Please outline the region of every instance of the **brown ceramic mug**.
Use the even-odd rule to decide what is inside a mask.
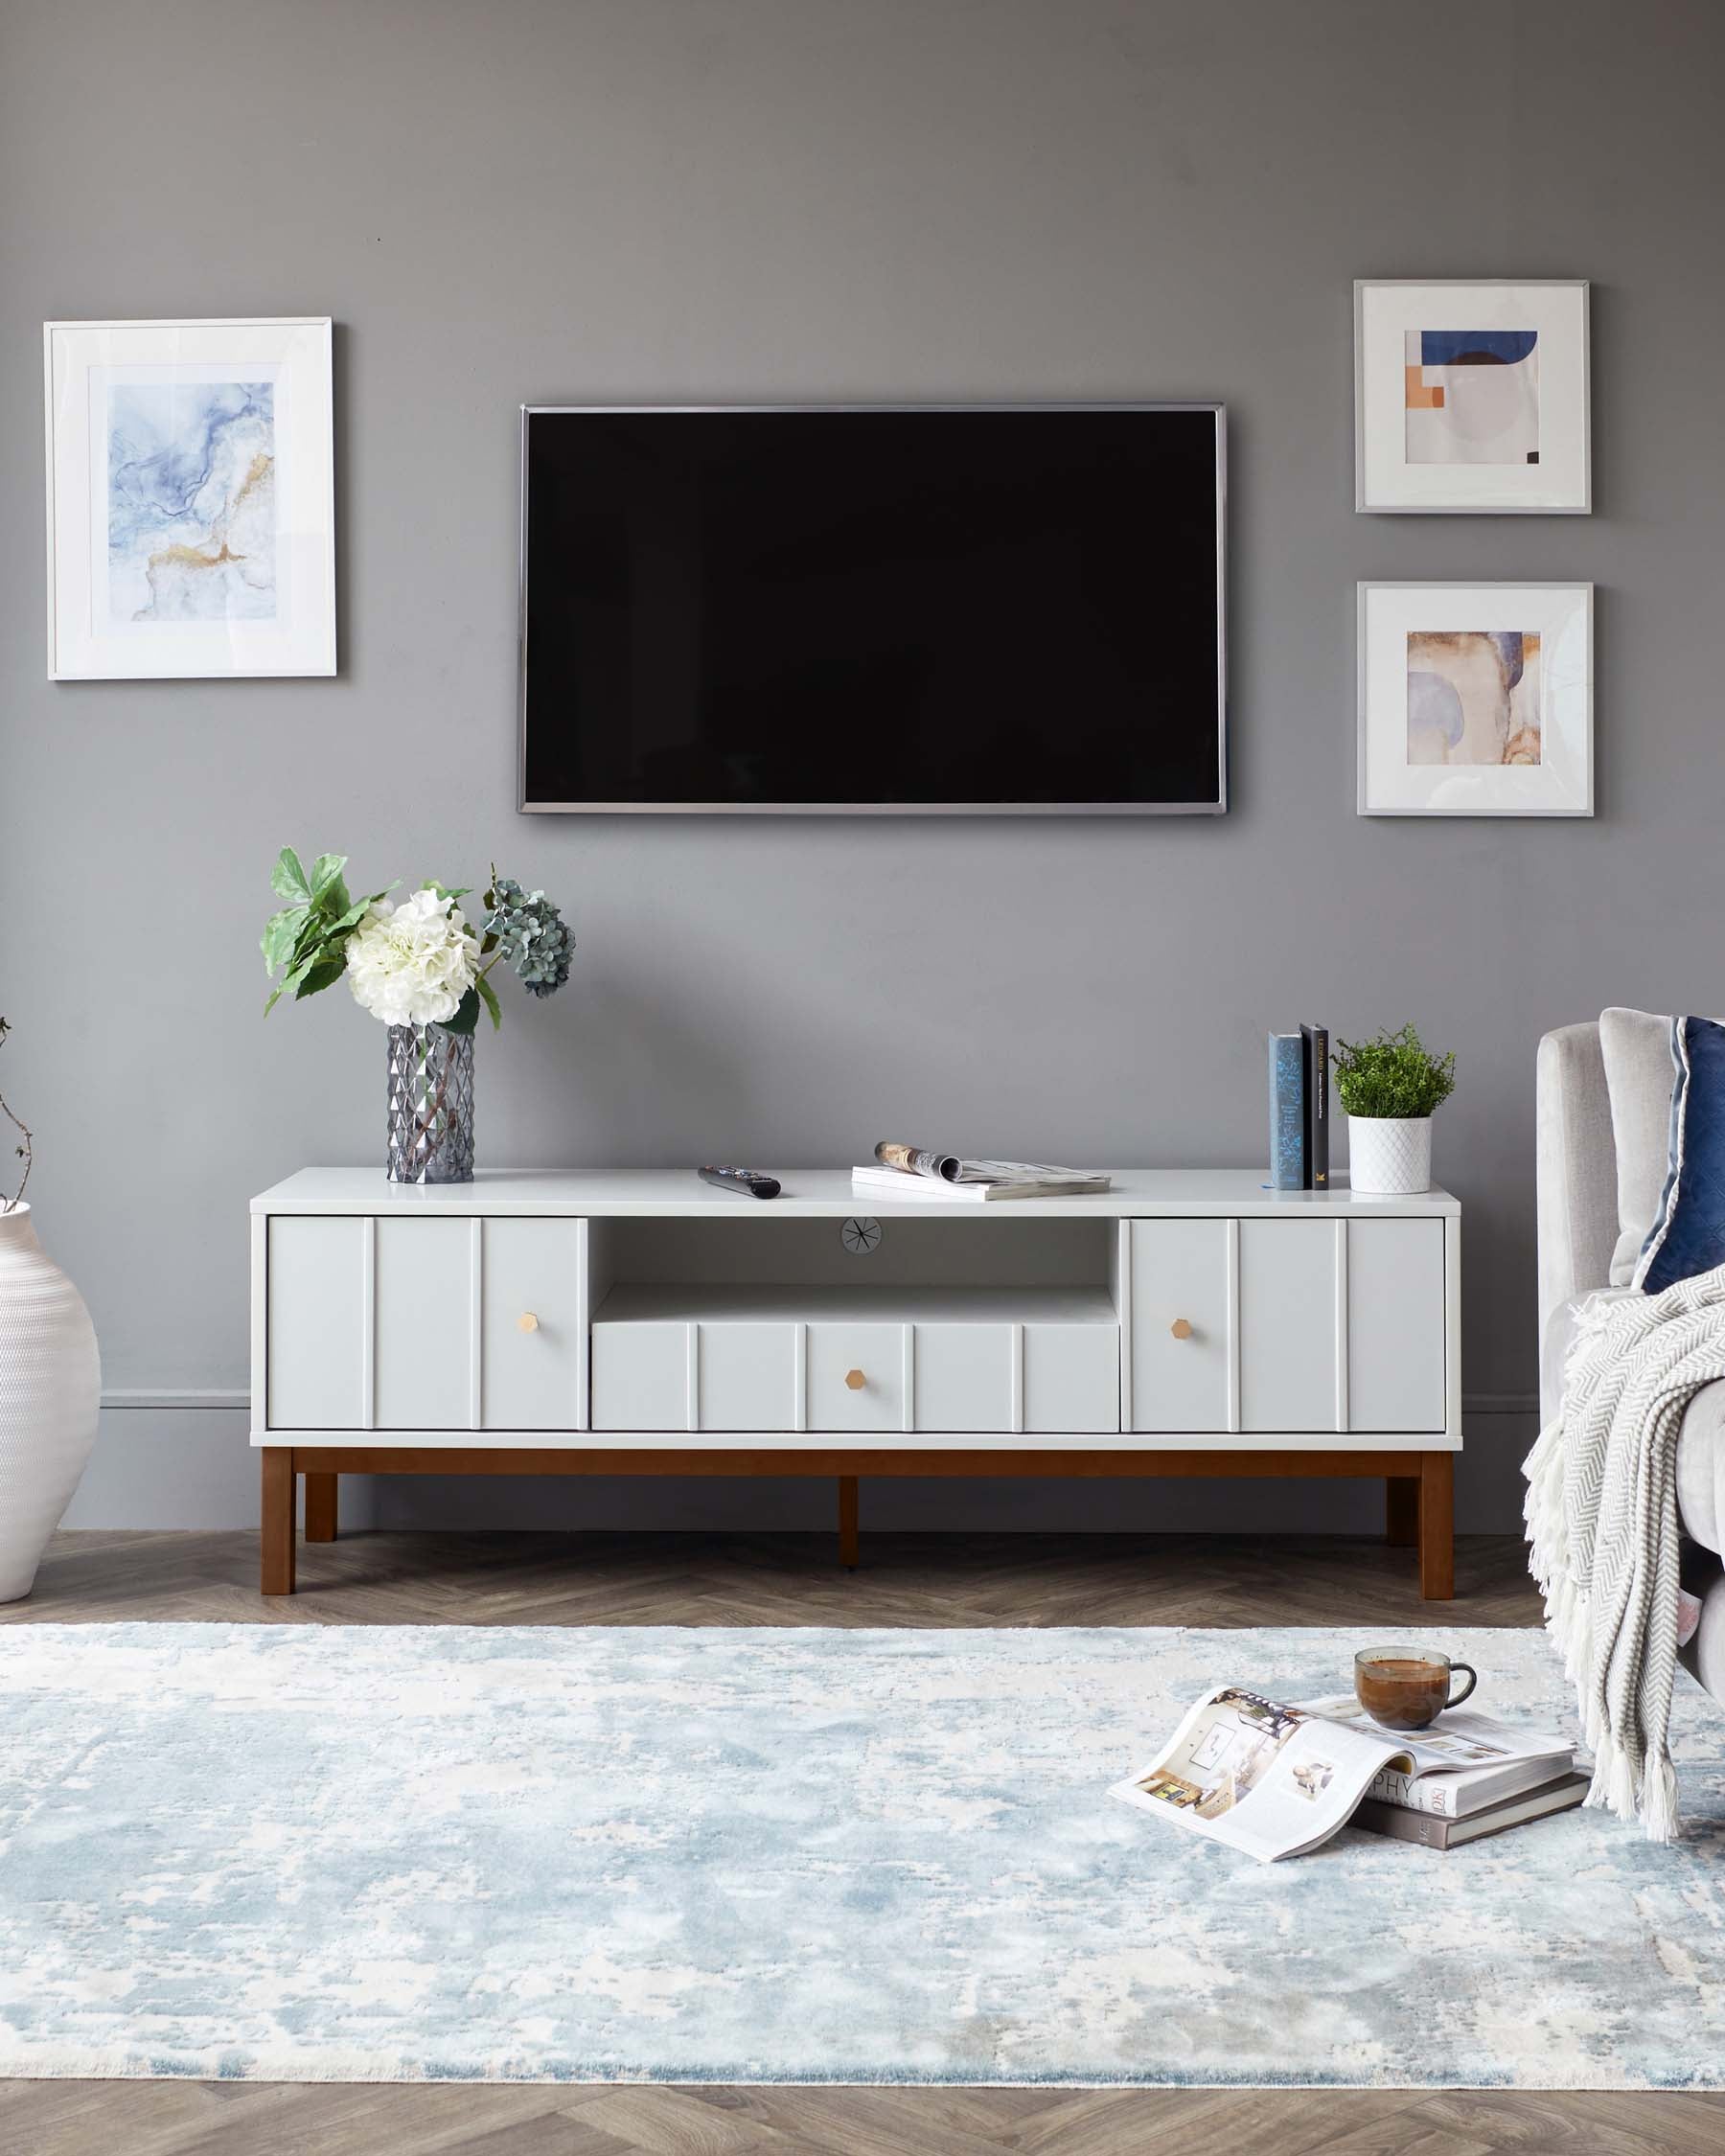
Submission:
[[[1428,1728],[1446,1708],[1459,1705],[1472,1694],[1478,1680],[1474,1667],[1437,1651],[1398,1648],[1384,1648],[1357,1653],[1354,1663],[1355,1693],[1362,1709],[1379,1726],[1397,1731],[1414,1731]],[[1464,1672],[1467,1680],[1464,1689],[1451,1697],[1452,1676],[1456,1671]]]

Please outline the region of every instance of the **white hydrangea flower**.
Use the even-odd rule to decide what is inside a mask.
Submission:
[[[346,944],[346,968],[352,993],[360,1005],[387,1025],[441,1023],[451,1018],[477,975],[480,942],[456,904],[424,888],[396,904],[384,899],[373,906]]]

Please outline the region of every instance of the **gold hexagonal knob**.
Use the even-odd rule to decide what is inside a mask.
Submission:
[[[861,1368],[852,1368],[846,1372],[844,1382],[847,1388],[854,1391],[862,1388],[866,1383],[864,1374]]]
[[[540,1322],[536,1314],[530,1310],[522,1312],[518,1319],[518,1329],[524,1334],[529,1334],[537,1330]]]
[[[1175,1319],[1170,1327],[1170,1331],[1173,1338],[1184,1341],[1192,1337],[1194,1329],[1190,1321],[1183,1317]]]

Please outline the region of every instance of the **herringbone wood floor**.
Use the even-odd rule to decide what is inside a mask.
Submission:
[[[31,1602],[0,1610],[5,1622],[138,1618],[318,1622],[850,1624],[954,1625],[1198,1622],[1208,1624],[1516,1624],[1539,1620],[1520,1545],[1509,1538],[1466,1538],[1458,1545],[1458,1600],[1437,1611],[1419,1601],[1410,1553],[1370,1540],[864,1535],[862,1571],[840,1574],[826,1537],[757,1537],[370,1534],[301,1549],[301,1594],[270,1604],[256,1595],[256,1538],[243,1534],[80,1533],[58,1536]],[[1275,2150],[1278,2156],[1486,2156],[1495,2151],[1573,2151],[1575,2156],[1698,2156],[1725,2145],[1725,2099],[1702,2096],[1381,2092],[561,2087],[0,2082],[0,2156],[398,2156],[436,2150],[442,2156],[1127,2156],[1176,2145],[1184,2156]]]

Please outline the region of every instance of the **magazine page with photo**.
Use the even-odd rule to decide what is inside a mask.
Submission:
[[[1412,1774],[1416,1762],[1404,1736],[1322,1718],[1307,1708],[1280,1703],[1238,1687],[1220,1685],[1200,1700],[1183,1720],[1170,1743],[1149,1767],[1115,1785],[1112,1793],[1130,1803],[1173,1819],[1188,1830],[1214,1839],[1264,1863],[1306,1852],[1324,1842],[1344,1825],[1376,1777],[1386,1769]]]

